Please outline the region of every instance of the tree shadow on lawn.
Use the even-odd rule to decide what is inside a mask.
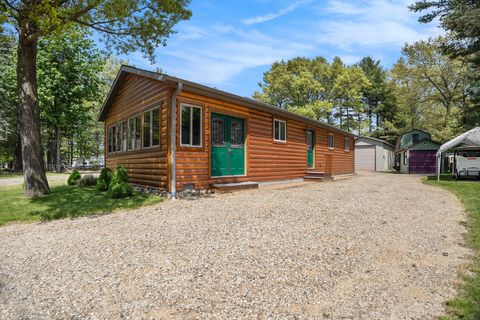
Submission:
[[[43,220],[48,220],[64,218],[68,217],[73,218],[91,214],[110,213],[121,208],[136,208],[146,204],[151,204],[162,201],[160,197],[156,197],[148,194],[135,192],[133,196],[127,198],[117,199],[113,199],[108,197],[105,192],[99,192],[93,187],[61,186],[51,188],[52,193],[46,196],[32,199],[29,201],[39,210],[34,210],[29,213],[31,215],[37,215]]]

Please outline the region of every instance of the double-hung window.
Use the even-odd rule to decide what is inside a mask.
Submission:
[[[329,149],[333,149],[335,146],[334,135],[332,134],[328,134],[328,147]]]
[[[181,116],[180,121],[181,125],[180,132],[180,142],[181,146],[194,147],[202,147],[202,109],[201,107],[185,104],[181,104]]]
[[[160,140],[160,108],[156,108],[151,110],[144,112],[143,117],[143,147],[146,148],[150,147],[159,146]]]
[[[141,132],[140,134],[141,126],[141,120],[140,115],[138,115],[128,119],[128,150],[137,150],[141,148]]]
[[[108,151],[109,153],[120,152],[126,151],[126,127],[125,129],[126,124],[124,120],[123,122],[120,123],[112,126],[108,128],[107,133]]]
[[[286,142],[286,122],[282,120],[274,119],[274,141],[279,142]]]
[[[349,151],[350,147],[350,141],[348,137],[345,137],[344,140],[344,149],[345,151]]]

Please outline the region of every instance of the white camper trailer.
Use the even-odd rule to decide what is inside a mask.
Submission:
[[[452,170],[453,177],[456,179],[464,177],[480,177],[480,147],[476,146],[472,146],[468,147],[461,147],[456,149],[454,153],[454,170]]]

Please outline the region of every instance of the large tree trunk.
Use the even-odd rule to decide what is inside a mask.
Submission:
[[[37,99],[36,82],[36,64],[37,44],[37,40],[28,40],[28,35],[33,31],[34,27],[28,23],[22,23],[20,32],[18,48],[17,77],[20,116],[21,124],[20,129],[24,175],[24,195],[28,197],[34,197],[44,195],[50,192],[45,172],[40,130],[40,113]]]
[[[61,167],[61,129],[58,127],[56,127],[55,132],[55,170],[57,173],[61,173],[62,172]]]

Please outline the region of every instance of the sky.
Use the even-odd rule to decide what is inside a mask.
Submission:
[[[166,47],[159,47],[156,51],[156,60],[154,64],[137,52],[120,57],[135,66],[149,70],[160,68],[165,73],[243,96],[251,96],[253,92],[259,90],[258,83],[262,81],[263,73],[268,70],[273,62],[300,56],[311,57],[322,56],[331,61],[333,57],[338,56],[347,64],[354,64],[366,55],[381,60],[383,67],[390,68],[401,55],[401,49],[405,44],[440,35],[443,31],[435,24],[421,24],[417,22],[418,14],[409,11],[407,7],[414,0],[380,0],[364,1],[330,0],[323,1],[303,0],[298,1],[280,0],[256,0],[234,1],[192,0],[190,8],[193,14],[190,20],[182,22],[175,26],[176,33],[169,38]]]

